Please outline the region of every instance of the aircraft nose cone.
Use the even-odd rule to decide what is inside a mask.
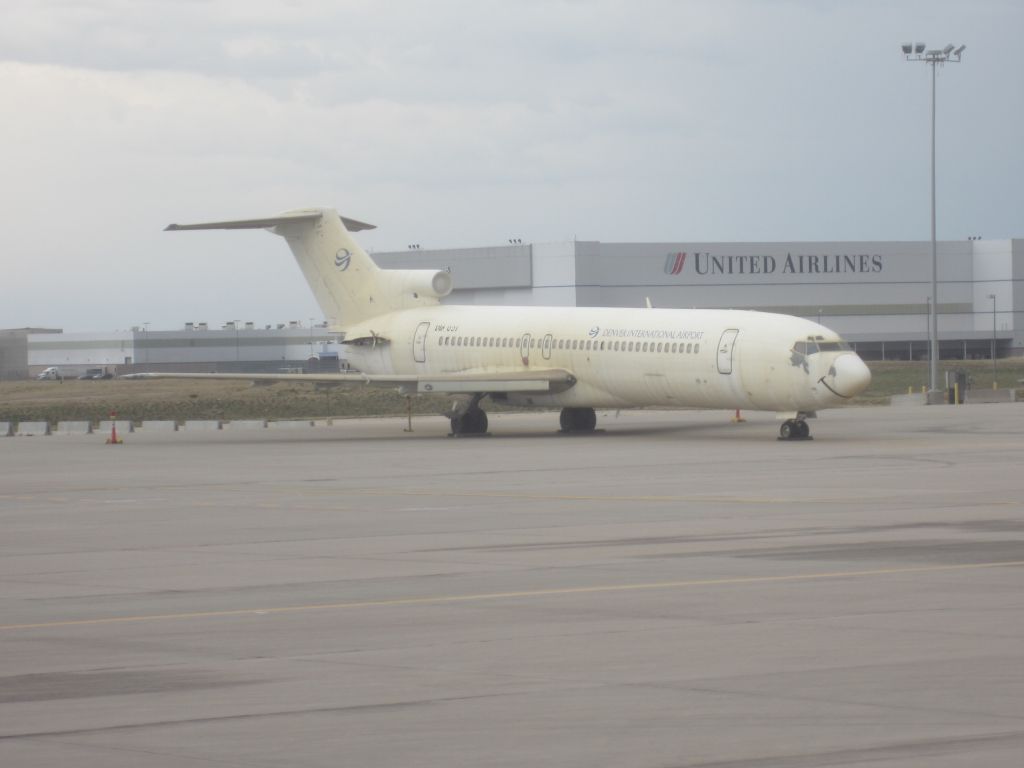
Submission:
[[[831,377],[834,383],[832,388],[843,397],[851,398],[865,390],[871,382],[871,372],[858,355],[852,353],[839,356],[834,362],[832,368],[834,372],[830,371]]]

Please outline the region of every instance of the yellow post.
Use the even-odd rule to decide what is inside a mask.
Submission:
[[[908,390],[907,394],[910,395],[913,393],[913,389],[911,385],[908,385]]]
[[[959,383],[957,380],[954,384],[954,405],[960,404]]]
[[[927,392],[927,388],[926,385],[922,385],[921,389],[921,393],[924,394],[928,393]]]
[[[993,390],[995,390],[999,387],[997,387],[997,382],[994,378],[992,386]]]

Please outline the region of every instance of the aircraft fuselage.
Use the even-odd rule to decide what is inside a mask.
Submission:
[[[359,336],[372,341],[349,345],[351,363],[366,373],[426,375],[524,372],[533,369],[565,369],[574,375],[578,383],[563,392],[547,394],[508,394],[507,401],[516,404],[579,407],[661,406],[759,409],[783,412],[808,412],[841,404],[860,391],[870,375],[865,365],[834,332],[813,322],[792,316],[748,311],[553,307],[491,307],[447,305],[401,311],[375,318],[363,327]]]

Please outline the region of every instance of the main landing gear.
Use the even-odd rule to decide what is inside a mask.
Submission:
[[[596,414],[593,408],[583,407],[572,408],[566,407],[561,410],[560,415],[560,423],[561,431],[565,433],[576,433],[593,432],[596,426],[597,420]]]
[[[808,440],[813,439],[810,435],[810,430],[806,420],[800,418],[785,420],[780,427],[780,440]]]

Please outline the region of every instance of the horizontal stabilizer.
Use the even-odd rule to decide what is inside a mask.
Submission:
[[[302,211],[263,218],[190,224],[169,224],[164,231],[204,230],[218,229],[268,229],[284,224],[302,222],[314,222],[323,216],[322,210],[315,211]],[[374,229],[374,225],[348,218],[343,216],[339,216],[346,229],[350,232]]]

